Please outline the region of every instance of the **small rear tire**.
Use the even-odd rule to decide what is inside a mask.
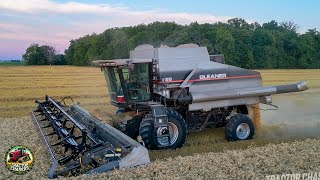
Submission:
[[[231,141],[246,140],[252,139],[254,134],[255,128],[254,130],[254,125],[252,121],[247,115],[241,114],[236,114],[229,119],[225,127],[225,133],[227,141]]]

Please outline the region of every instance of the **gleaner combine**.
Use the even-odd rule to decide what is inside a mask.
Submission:
[[[260,73],[225,64],[223,55],[209,56],[207,48],[191,44],[187,44],[173,48],[165,47],[155,48],[150,45],[141,45],[130,52],[130,59],[105,60],[93,61],[95,65],[100,66],[106,77],[111,103],[118,108],[117,113],[121,113],[132,118],[119,122],[113,127],[97,119],[78,105],[68,106],[49,97],[43,102],[37,101],[38,107],[33,113],[34,119],[44,138],[54,162],[49,172],[49,177],[56,177],[70,172],[76,174],[84,172],[89,174],[103,172],[113,169],[150,163],[147,149],[171,149],[183,147],[188,131],[199,131],[208,127],[225,127],[225,134],[228,141],[246,140],[253,138],[255,129],[251,118],[252,105],[259,103],[271,105],[271,95],[276,94],[303,91],[308,89],[306,82],[302,81],[294,84],[267,87],[263,87]],[[58,171],[57,165],[64,167]]]

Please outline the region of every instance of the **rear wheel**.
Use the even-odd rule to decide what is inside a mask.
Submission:
[[[168,124],[170,137],[170,145],[168,145],[168,139],[165,137],[156,137],[165,134],[167,130],[167,129],[163,127],[159,127],[159,128],[155,130],[153,125],[154,121],[153,116],[149,114],[141,121],[139,132],[141,137],[145,145],[148,149],[159,149],[160,147],[164,149],[173,149],[182,147],[185,141],[186,137],[187,129],[185,121],[181,115],[175,111],[170,109],[167,109]]]
[[[254,134],[254,125],[252,121],[247,115],[241,114],[236,114],[229,119],[225,128],[226,139],[229,141],[245,140],[252,139]]]

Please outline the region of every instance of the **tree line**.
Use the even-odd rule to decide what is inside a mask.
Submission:
[[[87,35],[78,39],[70,40],[70,46],[65,51],[65,55],[66,63],[70,65],[91,65],[92,60],[103,59],[108,59],[129,58],[129,51],[142,44],[150,44],[156,47],[163,45],[167,45],[173,47],[187,43],[193,43],[207,47],[210,55],[215,54],[224,54],[227,63],[233,65],[248,68],[258,69],[279,68],[283,69],[290,68],[320,68],[320,33],[315,29],[311,29],[304,33],[298,33],[299,26],[292,22],[285,22],[279,23],[274,20],[266,23],[260,24],[256,22],[250,23],[240,18],[229,19],[226,23],[219,22],[212,24],[200,24],[196,22],[186,25],[180,25],[173,22],[156,22],[145,25],[143,24],[131,27],[115,28],[107,29],[103,33]]]

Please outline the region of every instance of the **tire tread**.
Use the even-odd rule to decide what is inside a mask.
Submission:
[[[252,139],[254,134],[254,126],[252,121],[247,115],[243,114],[237,114],[233,116],[228,120],[228,121],[225,127],[225,133],[227,141],[235,141],[240,140],[236,137],[235,132],[235,131],[240,122],[242,123],[243,121],[249,125],[250,129],[250,133],[247,139],[246,140]]]
[[[149,149],[159,149],[154,141],[154,132],[153,119],[151,114],[147,114],[140,124],[139,133],[141,137],[144,142],[146,147]],[[173,149],[183,147],[181,146],[185,143],[187,131],[187,126],[184,119],[179,113],[174,110],[167,108],[167,115],[168,119],[172,118],[179,122],[180,127],[181,125],[182,133],[181,131],[182,135],[180,142],[176,143],[173,145],[165,147],[165,149]]]

